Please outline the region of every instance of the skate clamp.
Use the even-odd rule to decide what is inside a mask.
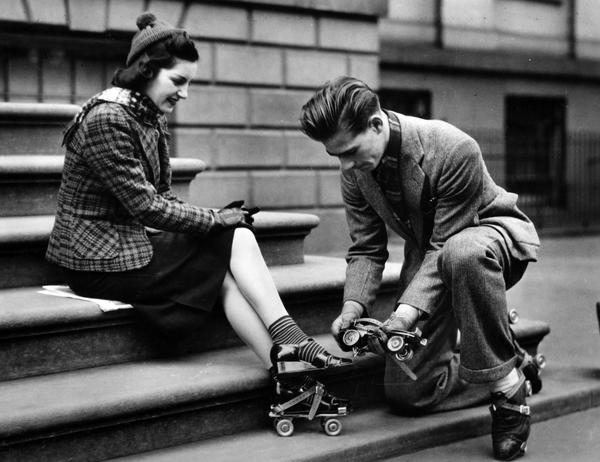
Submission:
[[[294,429],[293,418],[303,418],[311,421],[316,417],[321,417],[321,425],[325,433],[330,436],[336,436],[340,434],[342,429],[342,424],[336,417],[347,415],[350,410],[346,405],[341,405],[332,407],[328,406],[327,412],[319,412],[320,405],[323,401],[323,397],[326,392],[325,386],[316,380],[312,387],[286,402],[272,405],[269,413],[269,417],[274,418],[274,425],[277,432],[280,436],[292,436]],[[306,413],[307,404],[311,404]],[[296,406],[303,403],[304,406]]]

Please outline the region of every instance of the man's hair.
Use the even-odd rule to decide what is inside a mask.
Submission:
[[[175,64],[175,58],[193,62],[198,61],[199,55],[197,50],[193,41],[186,32],[183,31],[150,46],[128,66],[124,68],[117,69],[112,80],[112,84],[121,87],[136,91],[142,91],[147,83],[156,76],[160,69],[171,69]]]
[[[331,138],[341,129],[345,129],[354,135],[361,133],[367,128],[370,116],[376,113],[380,108],[379,100],[375,92],[366,83],[351,77],[343,76],[327,82],[317,90],[311,98],[302,108],[300,119],[301,130],[312,139],[322,142]]]

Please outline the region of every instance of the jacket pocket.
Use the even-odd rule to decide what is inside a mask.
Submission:
[[[112,259],[118,255],[120,247],[119,236],[115,228],[108,221],[79,219],[73,228],[73,249],[76,256],[80,258],[89,259]]]

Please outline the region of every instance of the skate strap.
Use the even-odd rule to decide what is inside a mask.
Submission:
[[[322,385],[318,384],[314,387],[316,388],[315,394],[308,416],[308,420],[312,420],[316,414],[317,411],[322,399],[322,397],[324,393],[324,388]]]
[[[515,405],[507,402],[497,406],[494,404],[490,405],[493,411],[497,411],[498,408],[509,410],[519,413],[523,415],[530,415],[530,407],[527,405]]]
[[[317,393],[317,384],[306,391],[286,402],[278,405],[277,408],[278,411],[283,411],[288,409],[303,401],[313,394]],[[321,396],[323,395],[323,391],[321,391]]]
[[[411,380],[416,381],[418,380],[418,378],[414,372],[404,363],[406,362],[401,361],[397,358],[395,354],[391,355],[395,362],[400,368]]]

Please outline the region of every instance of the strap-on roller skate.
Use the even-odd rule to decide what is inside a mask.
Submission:
[[[518,344],[514,332],[511,327],[511,331],[514,347],[518,358],[517,363],[517,367],[520,368],[523,373],[528,384],[528,395],[536,394],[542,389],[541,371],[546,367],[546,359],[544,355],[538,353],[534,356],[531,355]],[[510,324],[516,324],[520,318],[518,312],[514,309],[510,309],[508,315]]]
[[[312,363],[302,361],[299,357],[299,349],[307,342],[312,341],[312,339],[308,339],[298,344],[274,344],[271,349],[270,354],[271,361],[278,374],[301,374],[323,372],[329,369],[350,365],[353,361],[348,358],[338,357],[330,354],[322,353],[315,358]]]
[[[293,420],[297,418],[306,419],[310,421],[316,418],[320,418],[323,431],[330,436],[336,436],[341,433],[342,425],[338,417],[347,415],[352,410],[350,402],[344,399],[339,399],[328,392],[323,384],[308,375],[300,386],[276,380],[276,403],[271,405],[269,417],[274,418],[274,425],[277,432],[280,436],[291,436],[295,430]]]
[[[417,380],[417,376],[412,371],[405,363],[413,357],[415,347],[427,345],[427,339],[423,338],[420,329],[416,328],[412,331],[400,330],[393,330],[386,333],[382,328],[382,323],[376,319],[368,318],[361,318],[354,321],[353,325],[343,333],[342,342],[347,346],[352,347],[354,356],[360,356],[370,351],[381,355],[390,354],[401,369],[413,380]]]

